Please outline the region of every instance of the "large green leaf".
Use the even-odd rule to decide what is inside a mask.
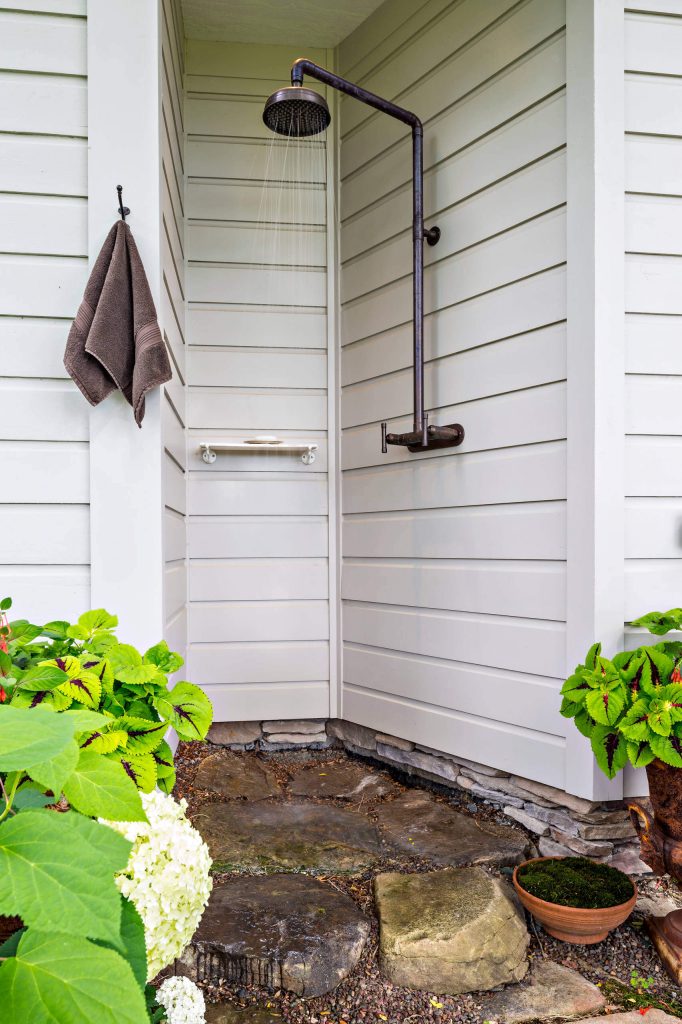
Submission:
[[[79,751],[76,741],[72,740],[70,744],[62,750],[59,754],[48,760],[32,766],[27,770],[30,777],[42,785],[46,789],[51,790],[58,799],[66,781],[73,771],[78,761]]]
[[[0,824],[0,915],[19,915],[29,928],[47,931],[59,930],[70,934],[102,939],[115,944],[120,943],[120,901],[113,875],[126,866],[132,844],[111,828],[72,812],[62,814],[46,810],[26,810]]]
[[[12,696],[11,705],[18,708],[31,709],[39,708],[58,712],[65,711],[72,704],[72,697],[64,693],[58,688],[51,690],[42,690],[36,691],[24,690],[18,685]]]
[[[0,969],[0,1004],[3,1009],[3,1018],[14,1024],[147,1024],[148,1018],[143,994],[130,966],[118,953],[83,939],[58,934],[42,933],[29,929],[20,940],[15,958],[7,960]]]
[[[121,920],[121,936],[127,959],[131,966],[133,973],[143,993],[145,989],[147,976],[147,956],[144,924],[134,904],[125,897],[121,897],[122,901]]]
[[[212,720],[212,706],[208,698],[200,688],[186,681],[180,681],[165,697],[159,698],[155,701],[155,706],[163,718],[171,722],[179,737],[184,740],[204,739]]]
[[[628,757],[625,738],[618,732],[608,727],[598,724],[592,732],[591,741],[592,748],[600,768],[609,778],[613,778],[626,764]]]
[[[74,728],[73,723],[65,716],[39,708],[31,710],[6,705],[0,705],[0,771],[10,771],[29,768],[56,756],[73,742]]]
[[[649,713],[647,718],[648,724],[652,731],[660,736],[666,737],[670,734],[672,727],[672,720],[669,708],[667,702],[661,699],[655,698],[649,702]]]
[[[81,749],[77,765],[64,786],[64,794],[71,805],[82,814],[92,817],[102,817],[111,821],[147,821],[138,790],[123,768],[122,765],[95,752]]]

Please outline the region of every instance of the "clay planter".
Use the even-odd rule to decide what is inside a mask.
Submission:
[[[588,909],[565,906],[545,901],[534,896],[521,887],[517,876],[519,869],[530,863],[537,863],[547,860],[558,860],[563,858],[537,858],[516,867],[513,874],[514,887],[523,905],[543,926],[549,934],[562,941],[578,944],[593,944],[604,940],[610,932],[624,922],[634,910],[638,893],[636,884],[633,880],[633,895],[626,903],[606,908]]]

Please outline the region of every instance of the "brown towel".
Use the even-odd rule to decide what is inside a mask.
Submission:
[[[130,229],[122,219],[111,228],[90,276],[82,301],[68,337],[64,359],[64,366],[91,405],[96,406],[115,389],[119,389],[133,408],[136,422],[140,427],[145,411],[145,396],[147,392],[171,379],[172,374],[168,355],[157,321],[155,308],[144,269]]]

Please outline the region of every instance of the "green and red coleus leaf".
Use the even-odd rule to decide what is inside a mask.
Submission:
[[[646,628],[650,632],[656,635],[662,635],[672,630],[677,630],[682,629],[682,609],[678,608],[673,608],[664,613],[658,612],[652,612],[632,621],[631,626]]]
[[[212,720],[212,705],[200,688],[186,681],[181,681],[163,697],[157,698],[153,704],[161,716],[173,725],[179,737],[184,740],[204,739]]]
[[[628,759],[627,744],[624,736],[618,731],[603,725],[597,725],[592,732],[591,741],[592,748],[600,768],[609,778],[613,778],[625,765]]]
[[[634,768],[644,768],[655,759],[655,755],[648,741],[631,742],[627,741],[627,748],[628,757]]]
[[[566,680],[561,689],[561,694],[565,701],[572,702],[575,706],[574,712],[575,714],[580,706],[584,706],[586,697],[590,690],[590,686],[586,678],[587,674],[584,670],[582,671],[577,671]]]
[[[606,676],[595,683],[591,683],[591,687],[585,701],[585,708],[592,718],[599,724],[606,726],[614,726],[622,715],[625,708],[625,696],[620,678],[610,678]]]
[[[670,766],[678,768],[682,768],[682,740],[678,734],[680,730],[680,726],[676,726],[672,733],[667,736],[652,734],[650,745],[653,752],[654,756]]]
[[[116,728],[124,731],[127,735],[127,742],[126,749],[128,753],[133,754],[151,753],[160,746],[169,727],[168,723],[164,721],[151,721],[145,718],[139,718],[129,715],[124,715],[116,720]]]
[[[643,663],[640,679],[641,691],[655,697],[659,688],[668,685],[675,666],[673,660],[655,647],[642,647],[641,651]]]
[[[648,722],[649,704],[647,700],[642,699],[635,702],[627,712],[619,724],[620,730],[628,741],[636,742],[648,741],[651,733],[650,727]]]
[[[109,755],[120,762],[129,778],[134,782],[138,789],[146,793],[152,792],[157,785],[157,770],[156,763],[151,753],[145,753],[132,756],[126,751]]]

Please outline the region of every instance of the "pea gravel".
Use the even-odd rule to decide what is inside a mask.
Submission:
[[[372,918],[372,930],[358,966],[334,991],[318,998],[304,999],[286,991],[228,986],[205,987],[207,1002],[221,1002],[236,1008],[263,1008],[282,1018],[283,1024],[445,1024],[485,1024],[488,992],[451,996],[396,987],[380,975],[378,964],[378,928],[373,906],[372,883],[375,875],[384,871],[413,872],[431,870],[433,865],[423,860],[399,855],[383,860],[361,875],[352,877],[317,876],[350,897]],[[531,961],[543,957],[573,969],[602,987],[607,997],[607,1013],[659,1004],[674,1016],[682,1018],[682,994],[665,973],[645,931],[642,918],[636,914],[603,942],[592,946],[574,946],[555,940],[529,920]],[[217,748],[202,743],[181,743],[176,754],[177,782],[174,796],[187,798],[190,814],[200,805],[218,799],[215,794],[195,789],[192,783],[199,762]],[[327,765],[356,759],[341,750],[325,750],[243,755],[265,759],[283,784],[303,764]],[[516,825],[486,802],[474,800],[467,793],[461,802],[447,789],[423,781],[419,786],[430,790],[463,813]],[[372,772],[383,771],[406,789],[415,786],[415,781],[382,765],[372,764]],[[640,882],[640,889],[648,894],[668,890],[668,880],[651,879]],[[223,880],[230,874],[216,874],[216,881]]]

